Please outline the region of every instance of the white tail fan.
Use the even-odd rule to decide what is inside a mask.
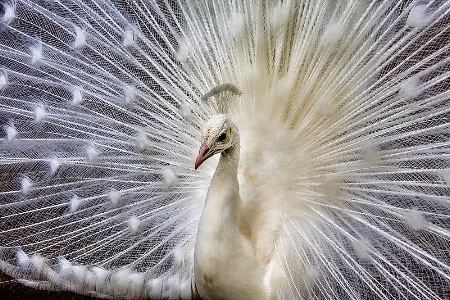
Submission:
[[[101,297],[134,299],[149,298],[188,299],[196,295],[194,252],[200,218],[217,160],[211,159],[194,171],[203,126],[212,114],[226,112],[239,128],[241,149],[238,171],[241,198],[245,206],[245,227],[256,231],[246,234],[258,260],[266,264],[265,286],[270,299],[447,299],[450,291],[450,0],[415,0],[347,1],[305,0],[159,1],[1,0],[0,5],[0,213],[0,270],[22,283],[37,288],[69,291]],[[243,284],[253,276],[242,273]]]

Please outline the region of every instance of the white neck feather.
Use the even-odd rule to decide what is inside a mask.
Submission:
[[[239,185],[237,177],[237,171],[239,159],[239,143],[231,149],[222,152],[218,165],[210,186],[200,221],[195,250],[195,276],[196,286],[201,297],[209,299],[265,299],[267,296],[262,285],[264,273],[254,254],[254,250],[247,238],[239,230],[239,220],[241,209],[241,199],[239,195]],[[245,274],[256,274],[249,277]]]

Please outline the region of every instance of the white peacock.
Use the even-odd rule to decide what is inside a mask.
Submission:
[[[370,1],[353,0],[219,1],[160,1],[2,0],[0,14],[0,125],[4,129],[0,142],[0,270],[31,287],[122,299],[162,298],[253,299],[445,299],[450,294],[450,43],[450,2],[442,0]]]

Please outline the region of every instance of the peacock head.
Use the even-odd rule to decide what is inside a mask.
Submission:
[[[239,133],[236,126],[226,114],[219,114],[211,117],[206,124],[203,130],[201,146],[195,164],[195,170],[206,160],[215,154],[232,149],[239,143]]]

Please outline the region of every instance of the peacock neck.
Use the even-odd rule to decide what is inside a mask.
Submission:
[[[220,230],[222,226],[232,221],[233,223],[237,225],[237,219],[239,211],[241,199],[239,193],[239,185],[237,177],[237,172],[239,160],[239,145],[236,145],[222,152],[215,172],[211,182],[203,213],[208,214],[212,212],[223,212],[222,217],[218,219],[217,230]]]
[[[241,201],[237,174],[239,161],[239,138],[237,134],[234,146],[222,152],[207,194],[205,206],[202,213],[198,229],[194,258],[195,286],[201,297],[205,299],[268,299],[263,283],[264,272],[255,255],[252,245],[240,230]],[[249,278],[243,274],[252,274]],[[237,128],[233,131],[237,133]]]

